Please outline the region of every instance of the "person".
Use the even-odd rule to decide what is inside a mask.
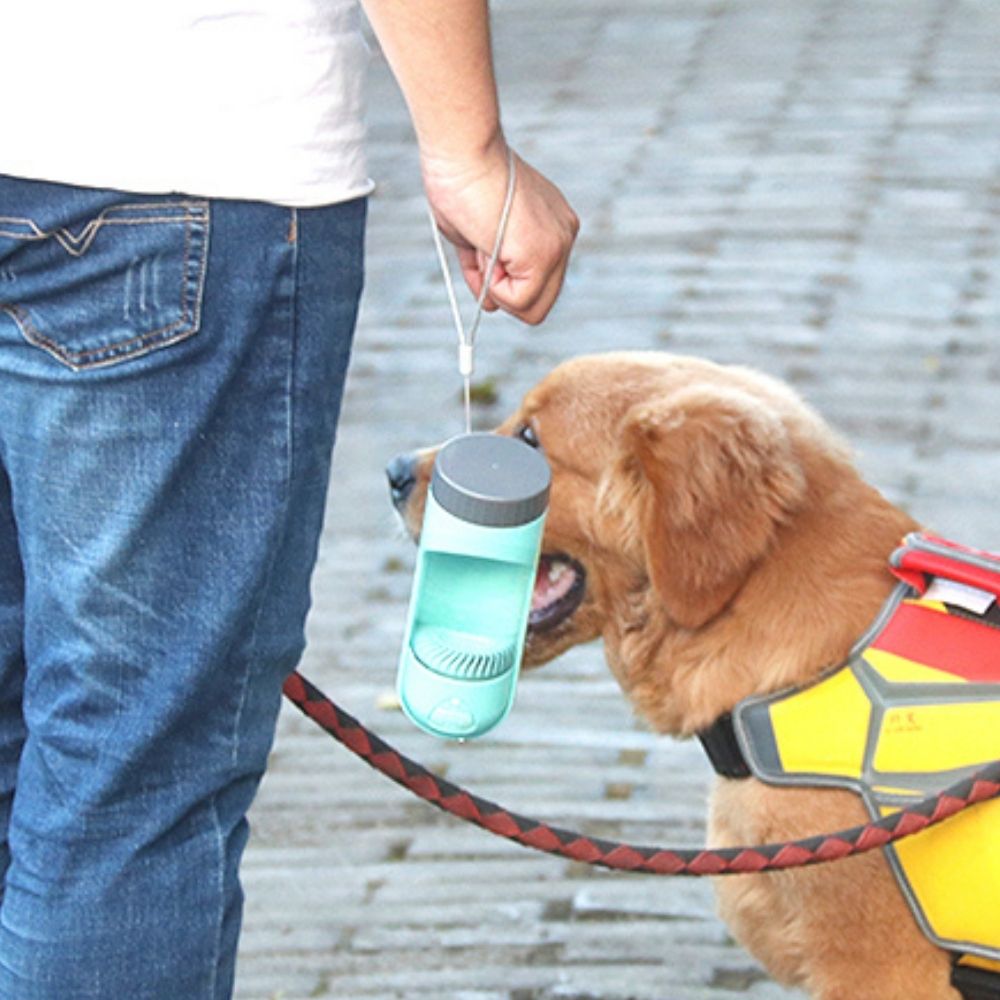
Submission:
[[[246,816],[272,744],[283,679],[299,660],[334,438],[360,289],[368,180],[363,151],[362,103],[365,50],[354,0],[94,0],[86,5],[37,0],[6,5],[2,14],[0,189],[0,870],[0,995],[6,1000],[218,1000],[232,995],[241,910],[238,864],[247,838]],[[478,294],[507,185],[507,146],[498,111],[486,0],[365,0],[364,7],[411,110],[426,191],[440,228],[457,248],[468,286]],[[558,297],[578,223],[563,195],[541,174],[520,159],[506,240],[486,306],[538,324]]]

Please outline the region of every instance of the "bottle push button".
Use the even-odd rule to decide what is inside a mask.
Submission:
[[[451,698],[441,703],[433,709],[428,718],[430,724],[451,735],[458,736],[473,732],[476,728],[476,719],[459,698]]]

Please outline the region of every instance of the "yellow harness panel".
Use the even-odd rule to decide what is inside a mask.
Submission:
[[[847,787],[859,792],[874,819],[931,795],[1000,758],[1000,614],[995,597],[1000,593],[1000,559],[923,536],[912,536],[893,558],[894,571],[904,580],[847,662],[809,687],[743,701],[734,711],[734,727],[749,768],[758,779],[775,784]],[[972,807],[939,825],[885,848],[900,886],[924,932],[940,946],[1000,962],[1000,799]],[[942,590],[937,580],[949,582],[944,602],[933,595]]]

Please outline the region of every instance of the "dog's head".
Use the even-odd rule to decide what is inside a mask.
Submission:
[[[792,391],[774,379],[743,369],[661,354],[621,353],[581,357],[561,365],[527,394],[519,409],[497,429],[543,450],[554,475],[525,653],[525,665],[539,665],[578,643],[603,636],[612,669],[629,692],[642,702],[642,686],[652,684],[651,700],[665,701],[665,643],[674,659],[710,634],[716,646],[725,640],[719,629],[754,579],[752,604],[770,587],[773,599],[784,601],[779,572],[761,573],[770,562],[780,535],[799,544],[799,558],[809,558],[807,539],[824,528],[806,523],[850,482],[853,499],[863,506],[872,502],[837,438]],[[434,451],[395,460],[389,471],[394,499],[412,535],[417,537]],[[653,722],[671,730],[697,724],[668,714]],[[649,681],[648,666],[660,659],[655,682]],[[735,688],[762,687],[749,679]]]

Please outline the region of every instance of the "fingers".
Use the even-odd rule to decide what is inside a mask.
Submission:
[[[466,247],[457,247],[460,267],[465,281],[473,296],[478,300],[481,293],[486,269],[488,265],[488,258],[483,252]],[[504,273],[502,267],[498,264],[494,272],[489,291],[483,303],[483,310],[487,312],[495,312],[499,307],[492,297],[492,290],[498,281],[502,279]]]
[[[505,311],[522,321],[531,325],[538,325],[546,318],[557,300],[562,288],[569,261],[569,252],[577,231],[575,227],[564,244],[549,251],[547,255],[540,254],[531,268],[521,275],[517,273],[512,262],[510,269],[491,286],[490,297]]]
[[[528,324],[536,325],[545,319],[559,296],[580,222],[558,188],[526,162],[518,160],[515,193],[499,260],[483,306],[486,311],[501,309]],[[428,180],[428,193],[444,234],[456,245],[463,274],[471,293],[479,298],[499,218],[507,179],[505,160],[500,171],[493,167],[470,183],[466,177],[462,185],[450,187],[440,176]]]
[[[492,288],[490,296],[501,308],[524,322],[535,325],[543,321],[555,303],[562,288],[572,249],[579,230],[579,220],[557,187],[529,165],[522,162],[518,166],[517,186],[501,258],[504,273]]]
[[[491,312],[499,308],[528,324],[536,325],[542,322],[554,306],[563,285],[571,251],[579,226],[575,216],[557,219],[557,228],[550,229],[522,227],[512,218],[502,253],[493,274],[483,308]],[[490,259],[484,251],[459,247],[459,259],[467,285],[477,300],[481,293]],[[523,246],[524,238],[533,240],[533,245]]]

